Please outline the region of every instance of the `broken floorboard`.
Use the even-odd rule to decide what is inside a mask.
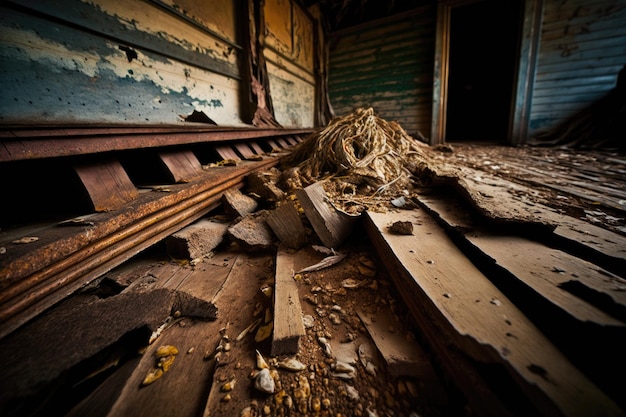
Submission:
[[[450,194],[439,194],[419,197],[418,202],[449,231],[468,256],[481,266],[491,278],[542,330],[577,367],[585,372],[601,388],[617,401],[621,396],[621,376],[626,370],[626,361],[622,359],[622,353],[626,347],[626,295],[623,290],[626,280],[567,252],[568,247],[560,248],[551,247],[541,242],[542,235],[537,235],[534,239],[513,234],[501,228],[497,231],[488,230],[485,220],[472,214],[472,209]],[[582,343],[587,338],[595,343]]]
[[[585,416],[596,415],[599,409],[607,416],[623,416],[624,412],[563,355],[542,333],[459,249],[431,217],[420,210],[394,211],[385,214],[370,212],[364,214],[367,231],[381,258],[386,265],[424,335],[448,372],[457,382],[478,414],[487,416],[518,415],[542,415]],[[414,235],[392,235],[386,228],[394,222],[408,219],[414,223]],[[494,381],[489,380],[487,368],[498,369],[501,377]],[[503,388],[509,395],[506,399],[497,395]]]
[[[169,327],[149,346],[138,360],[130,364],[131,370],[125,370],[126,364],[118,370],[123,377],[114,374],[89,396],[71,410],[70,416],[93,415],[95,411],[102,416],[141,415],[193,417],[208,415],[206,410],[218,410],[223,395],[220,391],[221,368],[235,358],[240,361],[235,352],[247,344],[246,340],[239,342],[234,339],[247,325],[255,304],[237,302],[242,299],[252,300],[262,279],[269,274],[270,255],[247,255],[242,253],[220,252],[219,256],[198,265],[190,274],[199,283],[216,274],[225,276],[224,284],[214,301],[219,309],[219,317],[214,321],[200,321],[187,317],[181,317]],[[161,345],[173,345],[179,351],[169,371],[150,385],[143,386],[142,382],[149,371],[155,367],[154,351]],[[240,380],[246,378],[254,362],[252,357],[237,370]],[[153,278],[163,276],[166,281],[171,281],[167,274],[155,271]],[[254,282],[250,282],[250,270],[254,270],[259,274]],[[215,355],[218,345],[222,349],[219,356]],[[233,349],[223,347],[227,341]],[[190,271],[190,267],[180,267],[181,270]],[[240,391],[246,387],[242,381]],[[217,396],[213,399],[212,388]]]
[[[217,317],[217,301],[226,280],[232,277],[237,254],[221,253],[219,260],[207,261],[194,268],[171,262],[134,263],[132,268],[123,268],[110,274],[109,281],[118,283],[117,288],[124,288],[119,294],[99,294],[88,290],[67,300],[0,341],[0,352],[9,362],[0,371],[1,409],[27,415],[30,407],[41,400],[40,408],[54,407],[55,401],[72,393],[55,390],[57,385],[80,385],[101,372],[102,366],[115,368],[117,363],[137,353],[113,347],[124,341],[138,350],[138,343],[145,343],[152,332],[152,338],[157,337],[163,323],[170,323],[165,328],[180,326],[180,322],[195,323],[199,321],[214,321]],[[47,399],[32,397],[43,390]],[[106,390],[96,395],[109,395],[110,391]],[[154,367],[154,356],[147,360]],[[212,337],[204,331],[201,338]],[[188,347],[178,357],[179,363]],[[126,384],[135,384],[132,378]],[[151,404],[159,401],[153,397]],[[150,406],[143,404],[144,410]]]
[[[432,168],[438,184],[450,185],[475,207],[478,212],[490,220],[505,225],[518,225],[525,229],[542,229],[546,232],[552,232],[554,239],[563,241],[579,247],[579,252],[589,260],[600,263],[605,269],[615,273],[626,270],[626,237],[573,217],[565,216],[548,206],[532,201],[533,190],[527,187],[487,173],[466,167],[455,167],[445,166]]]

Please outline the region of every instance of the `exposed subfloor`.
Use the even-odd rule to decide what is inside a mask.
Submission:
[[[328,257],[313,245],[322,245],[308,225],[307,245],[298,250],[245,247],[227,239],[201,260],[172,259],[162,242],[137,255],[1,340],[0,352],[6,364],[0,372],[0,408],[5,416],[266,416],[310,415],[333,416],[475,416],[586,415],[591,409],[609,415],[624,415],[623,383],[626,318],[626,220],[626,157],[620,154],[548,148],[512,148],[454,144],[431,152],[434,160],[459,169],[463,176],[414,186],[404,207],[393,206],[363,214],[347,240],[336,251],[347,256],[335,265],[308,272],[298,272]],[[275,319],[273,301],[279,262],[289,257],[305,328],[295,354],[272,355]],[[178,353],[168,357],[172,365],[149,385],[143,382],[158,367],[157,350],[164,346],[174,346]],[[271,394],[256,386],[266,365],[274,387]],[[412,223],[408,235],[394,233],[387,227],[400,220]],[[218,208],[207,217],[224,219],[224,213]],[[211,306],[217,307],[217,318],[211,318]]]

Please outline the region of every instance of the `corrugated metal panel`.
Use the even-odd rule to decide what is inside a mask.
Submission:
[[[529,135],[544,129],[553,127],[608,93],[616,85],[617,75],[626,62],[626,0],[546,0],[544,8],[542,31],[531,109]]]
[[[409,134],[416,135],[418,131],[429,137],[431,128],[434,43],[436,11],[434,7],[426,7],[392,20],[381,21],[376,25],[370,25],[337,35],[336,43],[330,52],[329,77],[329,93],[332,105],[336,115],[341,116],[349,113],[360,107],[373,107],[378,115],[388,120],[396,120]]]
[[[0,99],[0,123],[152,123],[178,123],[194,110],[203,111],[220,125],[241,125],[239,71],[241,49],[234,41],[235,6],[233,2],[224,2],[204,16],[188,15],[177,2],[110,0],[91,1],[69,0],[62,3],[34,0],[23,5],[17,2],[4,2],[0,9],[0,81],[4,87]],[[232,21],[219,34],[202,23],[211,18]]]

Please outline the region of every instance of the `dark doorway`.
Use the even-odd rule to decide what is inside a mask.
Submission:
[[[455,7],[451,10],[449,68],[445,141],[450,142],[468,141],[479,142],[492,142],[503,144],[508,141],[510,118],[516,71],[516,64],[519,51],[519,36],[521,9],[521,0],[486,0],[476,3]]]

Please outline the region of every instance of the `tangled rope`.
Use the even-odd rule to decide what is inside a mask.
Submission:
[[[334,177],[357,186],[365,184],[375,188],[379,192],[385,190],[393,184],[408,178],[407,166],[426,163],[428,158],[423,150],[425,145],[408,135],[396,121],[389,122],[375,115],[373,108],[360,109],[346,116],[335,118],[323,129],[311,135],[295,149],[287,159],[285,163],[296,165],[305,178],[316,180]]]

